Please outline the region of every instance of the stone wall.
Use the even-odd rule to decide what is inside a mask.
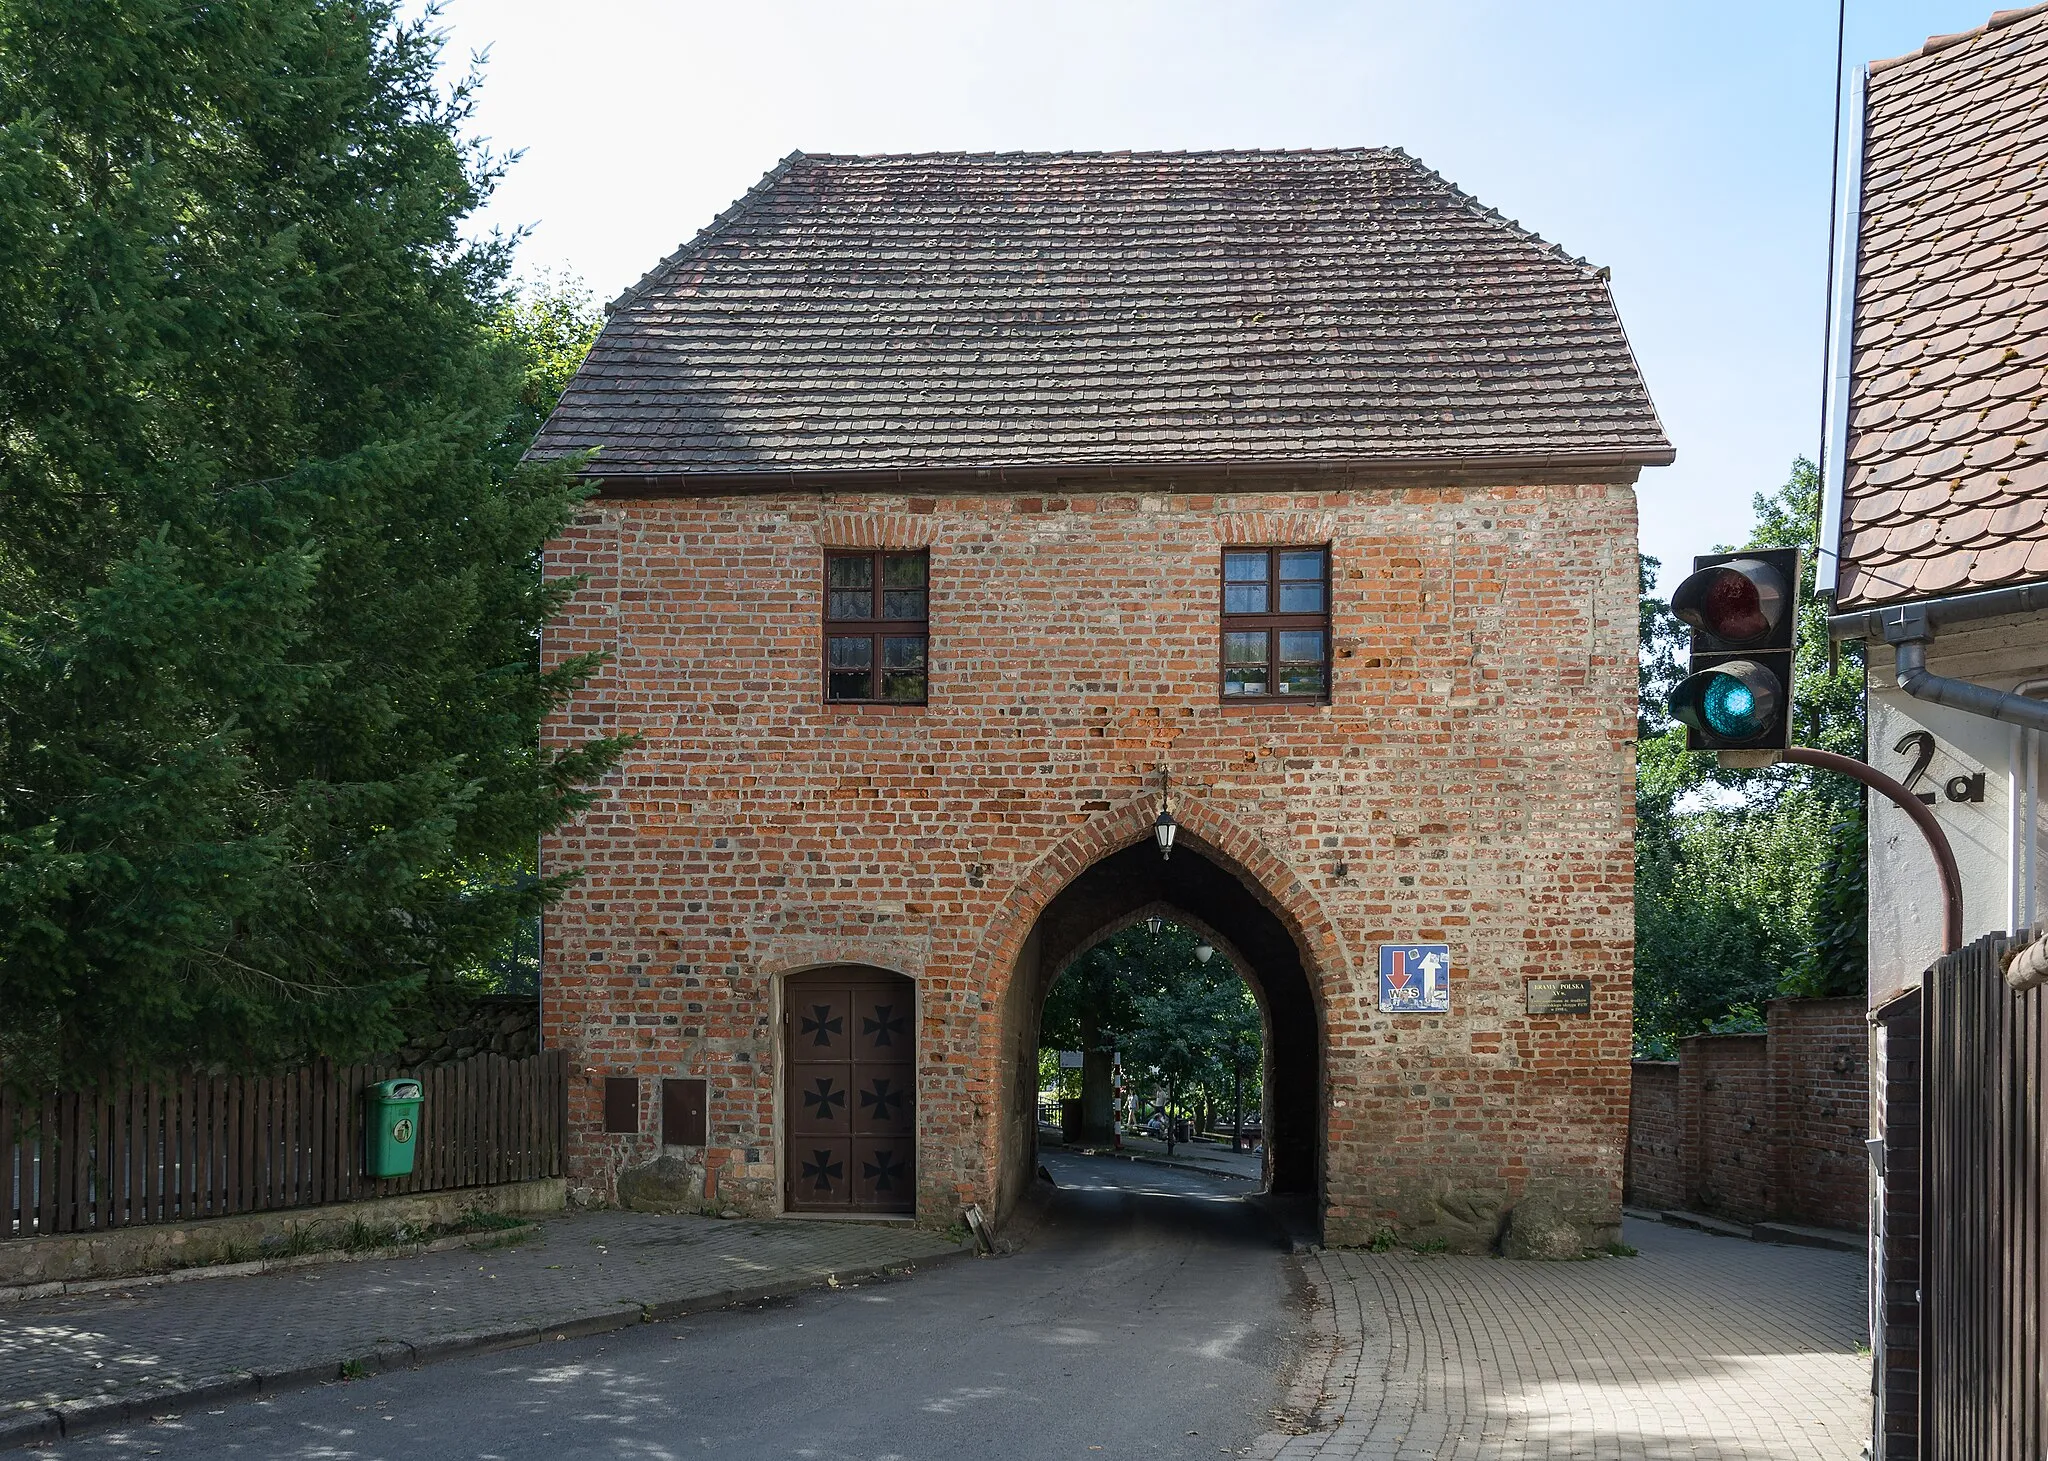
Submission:
[[[919,992],[919,1214],[932,1223],[994,1198],[1032,1127],[1004,1077],[1007,1044],[1020,1040],[1034,929],[1053,898],[1091,867],[1147,837],[1165,764],[1190,848],[1231,871],[1288,931],[1308,982],[1311,1040],[1287,1052],[1319,1090],[1312,1156],[1331,1242],[1361,1241],[1386,1226],[1490,1242],[1531,1193],[1597,1235],[1618,1219],[1628,1096],[1632,938],[1631,784],[1637,616],[1633,493],[1625,480],[1548,484],[1363,480],[1337,471],[1258,479],[1077,478],[1055,496],[962,483],[920,495],[890,492],[598,498],[548,553],[548,571],[587,580],[545,639],[546,662],[601,651],[608,662],[550,727],[550,744],[621,731],[642,737],[588,811],[543,844],[543,872],[582,874],[547,919],[542,970],[547,1043],[570,1051],[572,1179],[610,1195],[620,1174],[658,1160],[658,1077],[704,1076],[712,1088],[705,1186],[752,1214],[780,1210],[780,977],[827,963],[863,964],[909,975]],[[1329,705],[1223,702],[1218,691],[1220,551],[1226,543],[1331,545],[1334,682]],[[870,545],[930,549],[932,691],[923,707],[825,705],[820,686],[823,550]],[[1413,940],[1451,945],[1452,1014],[1383,1015],[1377,1008],[1377,944]],[[1524,979],[1590,978],[1590,1016],[1526,1015]],[[606,1135],[600,1107],[606,1075],[642,1076],[640,1134]]]
[[[1697,1210],[1745,1222],[1774,1220],[1848,1229],[1861,1228],[1867,1219],[1868,1037],[1861,998],[1773,1001],[1767,1008],[1767,1033],[1694,1037],[1682,1042],[1679,1062],[1634,1062],[1630,1137],[1629,1200],[1645,1206]]]

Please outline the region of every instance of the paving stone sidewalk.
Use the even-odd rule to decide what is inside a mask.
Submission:
[[[1768,1245],[1632,1220],[1624,1232],[1641,1256],[1560,1263],[1326,1251],[1304,1261],[1331,1308],[1336,1349],[1323,1390],[1321,1432],[1265,1438],[1255,1454],[1280,1461],[1827,1461],[1854,1461],[1868,1433],[1870,1358],[1857,1352],[1866,1331],[1862,1258],[1851,1253]]]
[[[205,1279],[0,1306],[0,1448],[73,1434],[202,1399],[276,1391],[339,1377],[344,1365],[366,1372],[517,1343],[596,1333],[744,1298],[791,1292],[826,1280],[931,1262],[961,1251],[947,1236],[905,1226],[811,1221],[752,1222],[605,1212],[555,1217],[519,1246],[481,1251],[461,1249],[401,1259],[332,1264],[243,1277]]]

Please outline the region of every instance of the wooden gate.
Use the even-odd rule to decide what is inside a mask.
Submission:
[[[792,975],[785,987],[784,1042],[786,1137],[784,1157],[785,1204],[790,1211],[854,1214],[909,1214],[915,1212],[915,1045],[914,986],[907,978],[874,970],[840,967]]]
[[[2002,976],[2003,959],[2040,933],[2016,938],[1992,934],[1937,962],[1924,977],[1919,1003],[1918,1114],[1886,1104],[1885,1169],[1880,1227],[1886,1270],[1881,1287],[1885,1373],[1880,1392],[1879,1438],[1884,1461],[2039,1461],[2048,1451],[2048,1110],[2043,1107],[2048,1075],[2048,989],[2015,994]],[[1899,1000],[1880,1011],[1883,1040],[1909,1036],[1914,1006]],[[1908,1165],[1904,1126],[1917,1124],[1918,1171]],[[1888,1092],[1902,1107],[1910,1092]]]

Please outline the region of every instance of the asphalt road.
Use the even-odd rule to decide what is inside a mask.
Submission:
[[[949,1461],[954,1458],[1212,1457],[1242,1453],[1266,1429],[1307,1330],[1290,1259],[1242,1194],[1246,1183],[1121,1161],[1048,1154],[1060,1184],[1024,1252],[996,1259],[951,1261],[904,1280],[850,1286],[768,1305],[340,1383],[84,1438],[37,1454],[65,1458],[317,1458],[321,1461],[437,1461],[441,1458],[803,1458],[807,1461]]]

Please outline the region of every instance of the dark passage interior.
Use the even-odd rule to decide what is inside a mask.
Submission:
[[[1070,960],[1114,929],[1151,910],[1210,933],[1225,945],[1264,1009],[1266,1092],[1264,1116],[1271,1192],[1317,1198],[1321,1189],[1320,1157],[1323,1144],[1322,1059],[1320,1024],[1309,975],[1295,941],[1278,915],[1235,873],[1183,841],[1166,861],[1149,838],[1102,859],[1070,883],[1045,909],[1020,957],[1006,1012],[1007,1060],[1006,1152],[999,1204],[1006,1212],[1033,1176],[1036,1133],[1037,1055],[1040,1018],[1051,984]]]

